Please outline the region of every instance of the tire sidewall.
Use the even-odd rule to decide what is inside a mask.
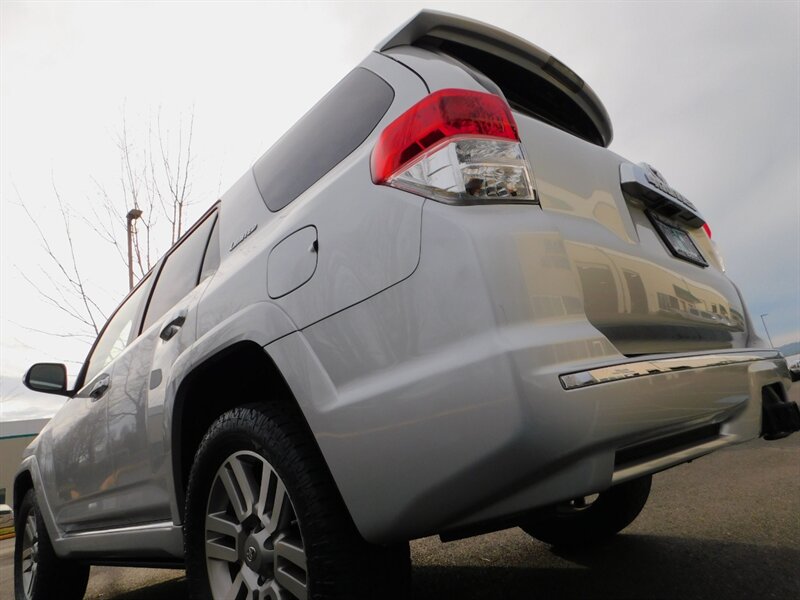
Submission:
[[[239,451],[252,451],[263,457],[282,481],[294,510],[305,552],[307,592],[309,600],[405,600],[410,594],[410,555],[407,541],[385,546],[369,544],[360,535],[336,486],[311,432],[296,411],[281,404],[249,404],[225,413],[212,424],[200,445],[191,469],[186,499],[184,532],[187,575],[191,597],[203,600],[212,599],[205,558],[205,521],[209,495],[218,470],[227,458]]]
[[[22,586],[22,563],[21,556],[25,525],[29,515],[33,514],[36,522],[38,545],[37,573],[33,583],[31,598],[35,600],[49,600],[55,598],[62,600],[76,600],[83,597],[88,583],[89,565],[56,556],[40,509],[35,490],[31,488],[25,493],[15,516],[15,533],[14,576],[15,596],[16,600],[28,600]]]
[[[524,530],[530,535],[541,541],[555,546],[568,547],[588,546],[600,543],[610,538],[633,522],[640,513],[648,498],[651,487],[652,476],[646,475],[611,488],[601,493],[596,501],[587,508],[561,514],[555,506],[544,518],[522,526]]]
[[[37,524],[37,532],[40,525],[41,520],[36,507],[35,496],[32,489],[25,494],[18,510],[15,515],[15,540],[14,565],[14,587],[16,600],[28,600],[23,588],[22,573],[22,549],[25,526],[29,515],[32,511]],[[33,594],[33,598],[36,598],[36,588],[39,580],[34,580]]]

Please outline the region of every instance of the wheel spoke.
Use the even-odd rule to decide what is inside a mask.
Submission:
[[[306,556],[301,544],[288,539],[284,539],[275,543],[275,552],[277,557],[285,559],[304,571],[306,571]]]
[[[235,458],[231,460],[232,470],[243,499],[244,505],[248,513],[251,514],[255,505],[255,494],[257,487],[253,479],[253,470],[251,464],[245,464],[240,458]]]
[[[236,576],[227,590],[223,599],[224,600],[235,600],[238,596],[242,586],[243,582],[243,573],[244,567],[241,567]]]
[[[241,451],[230,455],[218,470],[209,495],[205,523],[205,538],[206,566],[214,600],[307,600],[307,560],[296,515],[288,492],[279,475],[263,457],[252,451]]]
[[[239,558],[237,550],[221,544],[209,539],[206,543],[206,558],[220,560],[233,563],[237,562]]]
[[[36,554],[36,550],[38,539],[38,535],[35,514],[31,511],[26,517],[23,531],[19,534],[22,536],[22,549],[20,558],[22,579],[22,586],[25,592],[26,597],[31,597],[35,582],[37,569]]]
[[[210,559],[216,559],[231,562],[237,562],[239,558],[239,551],[243,530],[242,526],[238,523],[234,523],[226,519],[223,512],[218,512],[207,515],[205,524],[206,528],[206,556]],[[227,543],[222,543],[226,538],[232,540],[233,544]]]
[[[306,584],[285,568],[280,568],[275,571],[275,582],[288,591],[299,600],[307,600],[307,589]]]
[[[25,533],[28,537],[32,544],[36,539],[36,526],[34,518],[31,514],[26,520]]]
[[[248,600],[257,598],[258,590],[259,592],[258,576],[254,571],[243,569],[242,578],[243,584],[247,592],[247,596]]]
[[[287,496],[285,487],[282,481],[275,475],[277,482],[275,489],[272,505],[268,511],[268,519],[266,528],[271,536],[276,532],[281,530],[285,524],[286,516],[285,505],[289,503],[285,502]]]
[[[242,480],[237,472],[241,473],[241,465],[238,459],[234,458],[220,470],[219,476],[227,493],[230,502],[239,521],[243,521],[252,511],[253,504],[252,499],[252,491],[247,485],[243,486],[241,484]],[[233,466],[238,464],[238,468]]]
[[[238,541],[238,539],[243,531],[241,524],[232,522],[225,518],[223,512],[218,512],[207,515],[206,522],[206,528],[208,531],[231,537]]]
[[[275,580],[271,580],[263,586],[260,592],[259,600],[290,600],[290,594],[278,585],[278,584]]]
[[[256,506],[256,511],[259,516],[263,518],[267,511],[270,501],[270,494],[274,487],[274,482],[277,481],[277,477],[270,466],[267,462],[262,462],[261,477],[258,498]]]

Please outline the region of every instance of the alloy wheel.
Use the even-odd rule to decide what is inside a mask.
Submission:
[[[39,548],[38,531],[34,512],[30,511],[27,516],[23,533],[22,548],[22,578],[23,588],[26,598],[32,598],[34,585],[38,568],[38,554]]]
[[[295,511],[283,481],[263,457],[253,451],[239,451],[229,456],[217,471],[211,486],[207,505],[205,527],[205,556],[210,587],[214,600],[307,600],[307,573],[306,554]]]

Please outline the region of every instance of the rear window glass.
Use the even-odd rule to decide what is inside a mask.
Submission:
[[[389,108],[394,97],[394,92],[390,85],[372,72],[362,68],[356,68],[343,79],[255,163],[253,170],[257,186],[269,210],[278,211],[290,203],[352,152],[367,138]]]
[[[134,325],[138,320],[143,305],[147,299],[150,289],[149,280],[151,276],[149,272],[144,279],[118,308],[105,326],[91,353],[83,382],[89,382],[118,356],[136,336],[132,335]]]
[[[149,302],[142,330],[143,331],[162,316],[197,285],[200,273],[201,263],[209,238],[210,230],[216,219],[212,215],[190,232],[168,256],[158,276],[154,290]]]
[[[570,133],[597,145],[604,146],[602,135],[585,111],[568,95],[546,80],[510,61],[505,60],[476,48],[450,41],[439,41],[437,50],[466,64],[491,79],[502,91],[512,108]],[[573,74],[574,81],[545,65],[544,68],[569,89],[576,91],[582,83],[579,77]]]
[[[212,274],[219,268],[220,262],[219,239],[219,215],[215,220],[211,234],[205,252],[200,278],[200,282]]]

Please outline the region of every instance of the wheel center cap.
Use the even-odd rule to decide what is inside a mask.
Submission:
[[[251,535],[246,538],[242,547],[243,549],[243,559],[245,564],[251,569],[256,572],[260,572],[264,561],[264,550],[262,544],[256,536]]]

